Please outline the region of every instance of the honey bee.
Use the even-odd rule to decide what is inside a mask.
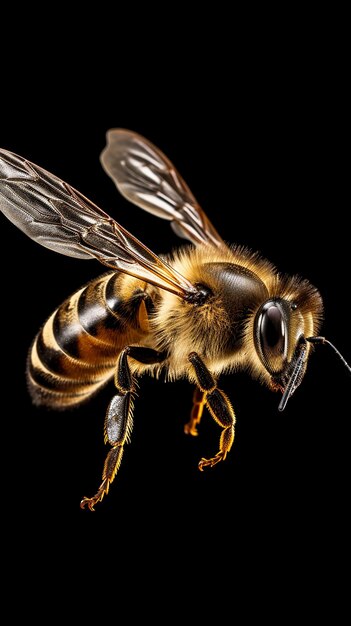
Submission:
[[[323,315],[322,299],[317,289],[304,279],[281,275],[271,263],[245,248],[227,244],[218,233],[173,165],[162,152],[142,136],[128,130],[114,129],[107,132],[107,145],[101,155],[102,165],[123,196],[145,210],[169,221],[176,234],[191,242],[171,254],[158,256],[78,191],[38,166],[6,150],[0,150],[0,208],[7,218],[32,239],[56,252],[81,259],[96,259],[110,270],[80,289],[59,306],[41,328],[30,349],[26,372],[29,392],[34,403],[56,409],[74,407],[89,399],[112,378],[117,391],[108,405],[104,427],[105,442],[110,445],[103,470],[101,483],[94,496],[82,498],[81,506],[93,510],[108,492],[120,466],[125,444],[130,438],[133,422],[133,408],[137,378],[145,373],[170,380],[185,378],[195,386],[191,416],[184,429],[187,434],[195,436],[205,407],[221,429],[218,453],[199,461],[199,470],[213,466],[225,459],[233,444],[236,417],[231,402],[218,385],[219,374],[243,369],[274,391],[283,392],[278,409],[282,410],[304,377],[312,344],[330,344],[351,373],[350,367],[332,344],[318,335]]]

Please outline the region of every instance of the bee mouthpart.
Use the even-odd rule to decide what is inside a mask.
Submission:
[[[306,360],[307,352],[306,341],[303,337],[296,350],[295,355],[292,366],[292,372],[290,376],[287,381],[281,400],[277,409],[281,412],[285,409],[287,402],[301,382],[304,374],[304,365]]]

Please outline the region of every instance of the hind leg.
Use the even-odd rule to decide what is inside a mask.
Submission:
[[[142,363],[148,364],[157,363],[165,360],[166,354],[147,348],[132,346],[128,346],[121,353],[118,360],[115,377],[115,384],[118,392],[112,399],[108,407],[105,420],[105,443],[109,443],[112,447],[106,458],[103,471],[101,484],[95,495],[91,497],[84,497],[80,505],[82,509],[87,506],[90,510],[94,510],[94,506],[102,500],[104,496],[108,493],[110,485],[114,479],[120,466],[123,454],[124,445],[129,439],[132,430],[133,422],[133,399],[134,383],[127,358],[133,358]]]

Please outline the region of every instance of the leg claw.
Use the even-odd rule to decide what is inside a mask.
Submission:
[[[199,463],[198,467],[201,472],[206,467],[212,467],[218,463],[226,458],[226,453],[222,452],[218,452],[215,456],[215,457],[208,459],[202,458]]]
[[[90,511],[95,511],[94,505],[99,501],[93,497],[91,498],[85,497],[81,500],[80,504],[80,508],[85,510],[86,506],[88,507]]]

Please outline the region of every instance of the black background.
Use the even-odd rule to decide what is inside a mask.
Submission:
[[[263,529],[280,531],[290,545],[297,545],[302,535],[317,548],[316,532],[333,534],[325,549],[331,550],[345,518],[349,465],[346,426],[349,415],[350,375],[327,348],[319,348],[311,359],[305,379],[283,414],[277,412],[279,397],[243,375],[221,377],[221,386],[233,400],[237,416],[236,442],[226,462],[201,474],[196,467],[199,459],[217,452],[219,429],[205,414],[197,440],[182,434],[191,406],[192,389],[184,381],[165,385],[145,377],[141,382],[131,446],[127,446],[118,477],[94,515],[79,509],[81,496],[93,494],[98,486],[107,449],[103,443],[104,412],[114,390],[111,384],[84,407],[64,414],[33,408],[26,390],[24,371],[28,347],[43,321],[70,294],[103,270],[95,261],[79,261],[53,253],[30,241],[3,217],[1,221],[2,449],[5,462],[3,491],[6,495],[8,516],[27,515],[36,520],[60,520],[62,527],[96,525],[97,519],[115,526],[120,542],[125,528],[132,525],[138,535],[149,537],[149,529],[169,532],[176,524],[177,536],[192,545],[201,529],[218,546],[241,539],[235,522],[242,519],[254,539]],[[312,54],[310,60],[285,57],[284,61],[254,58],[244,67],[237,61],[223,76],[209,56],[199,68],[193,63],[185,86],[181,69],[174,64],[161,83],[159,74],[148,76],[129,67],[105,82],[96,63],[91,75],[78,69],[68,86],[63,73],[51,85],[38,78],[22,78],[3,103],[0,136],[1,146],[24,156],[66,180],[92,199],[156,252],[164,252],[180,243],[166,223],[125,202],[101,168],[98,156],[104,145],[105,131],[112,127],[126,127],[145,135],[171,158],[224,239],[258,249],[283,272],[302,274],[320,289],[326,306],[323,332],[350,361],[349,316],[349,230],[344,217],[349,204],[348,174],[344,149],[347,112],[342,75],[323,58],[317,65]]]

